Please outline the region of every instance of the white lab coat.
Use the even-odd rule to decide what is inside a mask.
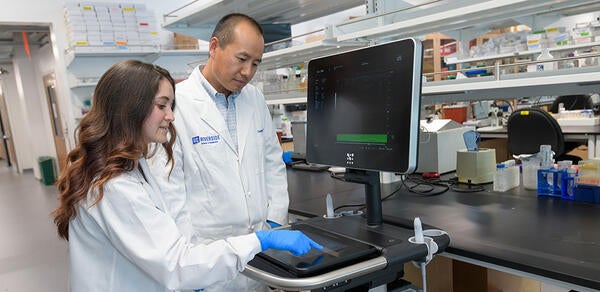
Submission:
[[[177,141],[174,148],[175,167],[168,180],[169,167],[165,167],[166,157],[161,150],[152,158],[151,167],[163,192],[170,212],[180,225],[185,225],[187,215],[192,221],[191,231],[195,242],[207,243],[233,236],[251,233],[255,231],[269,228],[267,220],[287,225],[288,206],[289,202],[285,166],[282,159],[282,151],[272,124],[272,120],[262,93],[252,85],[246,85],[236,99],[237,129],[239,153],[232,142],[226,123],[213,101],[201,84],[202,73],[196,67],[188,79],[178,84],[176,89],[175,126],[177,130]],[[215,291],[234,291],[253,290],[245,277],[241,274],[236,280],[224,286],[203,287]]]
[[[143,158],[140,163],[148,181],[145,181],[140,172],[135,170],[120,175],[112,179],[105,185],[103,199],[97,204],[90,207],[95,198],[90,198],[77,208],[77,216],[71,220],[69,228],[70,278],[70,291],[90,291],[168,291],[168,289],[190,289],[212,285],[216,283],[234,278],[260,250],[260,243],[254,234],[214,242],[209,245],[192,245],[188,239],[181,235],[172,218],[163,211],[166,207],[162,200],[157,187]]]

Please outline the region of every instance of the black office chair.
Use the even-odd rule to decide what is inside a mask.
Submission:
[[[595,108],[594,107],[593,101],[590,95],[587,94],[583,95],[571,95],[559,96],[555,99],[550,108],[550,112],[554,113],[558,113],[559,103],[563,103],[565,110],[591,109]]]
[[[508,120],[507,130],[508,136],[508,151],[514,155],[539,153],[540,145],[550,145],[557,161],[564,160],[572,160],[573,164],[577,164],[581,158],[576,156],[565,154],[565,145],[563,133],[557,121],[547,112],[539,108],[528,108],[524,109],[520,109],[512,113]]]

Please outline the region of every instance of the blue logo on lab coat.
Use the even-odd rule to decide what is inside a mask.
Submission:
[[[192,144],[194,145],[199,143],[204,144],[209,144],[218,143],[220,140],[220,136],[218,135],[212,135],[208,136],[196,136],[192,137]]]

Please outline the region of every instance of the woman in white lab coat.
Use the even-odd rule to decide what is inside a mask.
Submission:
[[[81,120],[78,131],[78,144],[68,155],[67,166],[58,180],[60,205],[53,213],[59,235],[69,241],[71,291],[166,291],[170,289],[198,289],[234,278],[259,251],[269,248],[286,249],[295,254],[305,253],[312,247],[321,248],[301,233],[289,231],[262,231],[220,240],[204,245],[194,245],[182,234],[169,214],[144,158],[150,156],[148,143],[162,144],[171,162],[175,130],[173,126],[174,82],[167,71],[157,66],[132,60],[116,63],[102,76],[95,89],[92,109]]]

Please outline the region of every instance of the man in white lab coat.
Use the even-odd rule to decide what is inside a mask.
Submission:
[[[182,232],[191,236],[195,243],[207,243],[234,235],[246,234],[273,226],[286,224],[289,202],[285,166],[282,160],[282,153],[263,94],[256,88],[248,83],[253,77],[262,58],[264,46],[263,32],[256,20],[241,14],[231,14],[224,17],[217,25],[210,41],[209,59],[203,68],[195,68],[188,79],[177,85],[176,95],[175,126],[177,130],[177,140],[174,150],[175,166],[170,177],[164,153],[156,155],[151,162],[151,167],[163,192],[170,213],[175,219]],[[239,291],[262,290],[266,287],[240,274],[235,280],[218,287],[197,287],[217,291]]]

